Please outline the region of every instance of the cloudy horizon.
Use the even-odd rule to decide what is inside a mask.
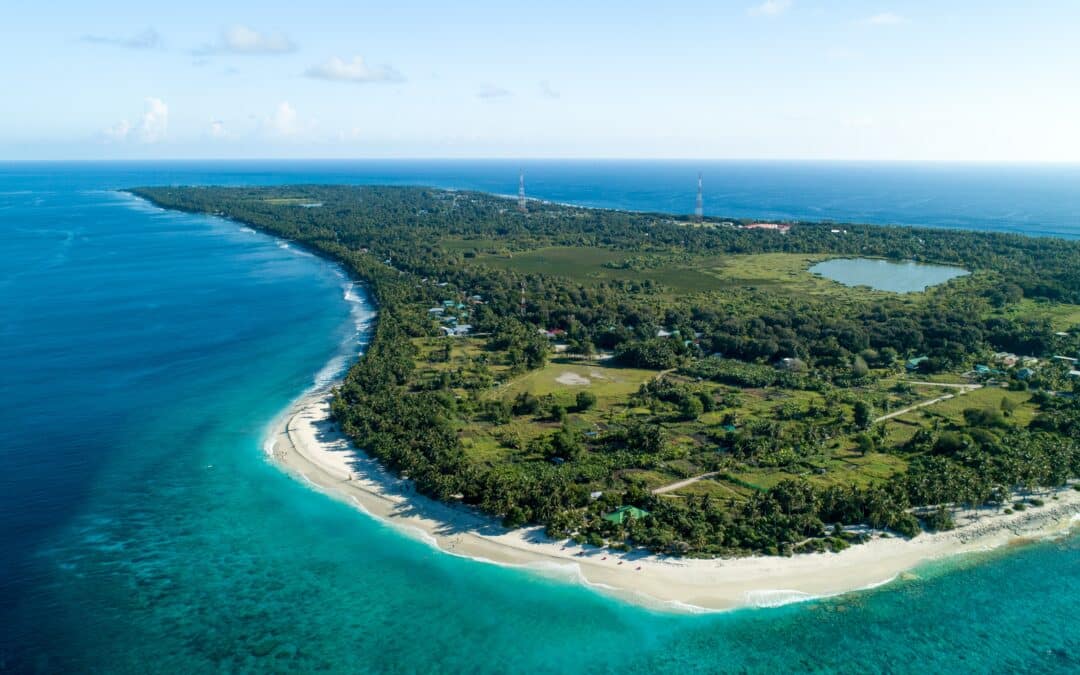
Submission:
[[[1034,161],[1080,161],[1080,58],[1071,29],[1080,17],[1080,8],[1058,1],[986,12],[975,2],[940,3],[779,0],[710,3],[682,0],[663,6],[629,1],[616,10],[557,1],[541,13],[487,1],[452,7],[428,2],[406,2],[376,9],[338,1],[315,0],[297,8],[272,8],[241,1],[225,8],[195,0],[175,9],[115,1],[90,9],[67,1],[10,16],[8,38],[0,47],[9,64],[0,79],[12,96],[0,112],[0,159],[220,158],[549,157]]]

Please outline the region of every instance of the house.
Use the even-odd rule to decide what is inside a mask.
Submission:
[[[987,375],[991,373],[991,369],[986,365],[980,364],[975,366],[975,373],[982,375]]]
[[[632,506],[623,506],[616,510],[603,516],[605,520],[618,524],[624,524],[627,519],[641,520],[651,515],[648,511]]]
[[[440,328],[446,337],[457,337],[469,335],[473,326],[466,324],[457,325],[456,323],[451,323],[448,325],[440,326]]]
[[[442,303],[443,307],[449,309],[454,307],[456,303],[452,300],[444,300]]]
[[[1028,367],[1025,367],[1016,372],[1017,379],[1026,380],[1032,379],[1030,378],[1034,376],[1035,371]]]
[[[1080,377],[1080,370],[1071,370],[1068,374],[1069,376],[1074,377]]]
[[[919,356],[921,357],[910,358],[906,363],[906,369],[910,371],[914,371],[918,370],[921,364],[929,360],[929,356]]]
[[[603,491],[593,491],[591,492],[590,493],[590,499],[594,501],[598,499],[603,496]]]
[[[806,363],[799,358],[785,357],[776,364],[777,367],[783,370],[794,371],[801,371],[806,369]]]
[[[436,316],[442,316],[446,310],[441,307],[433,307],[428,310],[429,315]]]
[[[663,329],[659,329],[656,334],[656,337],[661,338],[665,338],[672,337],[673,333]]]
[[[1017,355],[1005,352],[998,352],[993,355],[993,361],[1000,363],[1007,367],[1012,367],[1016,365],[1020,359]]]

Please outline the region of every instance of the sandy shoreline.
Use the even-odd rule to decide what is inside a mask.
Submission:
[[[265,447],[276,463],[320,490],[355,506],[380,520],[411,531],[446,552],[498,564],[525,567],[544,574],[581,581],[604,592],[651,607],[677,611],[724,610],[747,606],[770,606],[816,597],[830,596],[883,584],[924,561],[963,553],[988,550],[1017,540],[1038,538],[1064,531],[1080,519],[1080,492],[1070,489],[1059,492],[1057,501],[1046,497],[1046,505],[1009,515],[988,515],[947,533],[921,535],[910,541],[894,538],[878,538],[838,553],[807,554],[790,557],[757,557],[705,560],[668,558],[638,553],[623,554],[547,539],[540,528],[509,531],[485,517],[417,495],[408,484],[383,470],[376,461],[355,450],[328,420],[330,388],[325,387],[301,397],[274,425]]]

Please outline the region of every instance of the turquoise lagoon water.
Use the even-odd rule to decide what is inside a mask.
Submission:
[[[910,261],[898,262],[880,259],[856,258],[835,258],[818,263],[809,268],[809,271],[848,286],[867,286],[877,290],[899,293],[919,292],[961,276],[969,274],[967,270],[952,266],[927,264]]]
[[[1080,539],[1073,537],[926,567],[915,578],[840,598],[721,614],[685,615],[649,611],[580,587],[567,569],[558,580],[445,555],[285,476],[263,458],[263,438],[270,423],[290,401],[360,352],[371,308],[332,265],[220,219],[159,211],[114,190],[145,183],[388,182],[424,182],[489,189],[514,183],[514,170],[496,163],[450,165],[184,164],[0,166],[0,400],[6,415],[0,439],[0,672],[642,672],[1076,672],[1080,667]],[[580,164],[565,168],[574,181],[552,192],[659,208],[675,198],[666,192],[651,203],[634,188],[647,183],[647,167],[633,162],[604,183],[583,185]],[[1057,229],[1068,229],[1071,192],[1057,201]],[[772,175],[756,164],[748,169],[783,183],[794,169],[783,164]],[[657,180],[676,173],[678,165],[656,165]],[[802,180],[819,181],[811,166]]]

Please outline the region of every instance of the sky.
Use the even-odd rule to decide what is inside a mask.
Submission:
[[[1080,1],[727,0],[487,2],[320,0],[269,2],[187,0],[167,3],[53,0],[6,11],[0,49],[0,159],[552,157],[1009,161],[1080,162]]]

